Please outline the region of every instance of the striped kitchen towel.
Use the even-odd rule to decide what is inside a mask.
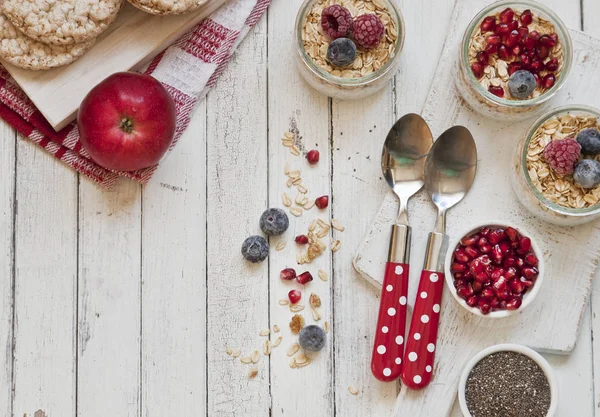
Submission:
[[[272,0],[231,0],[203,21],[155,58],[142,72],[150,74],[162,82],[174,99],[177,111],[177,124],[172,149],[189,124],[195,104],[203,98],[223,71],[233,52],[249,31],[259,20]],[[8,123],[20,133],[49,152],[72,168],[83,174],[104,187],[110,188],[120,176],[131,178],[143,184],[148,182],[157,168],[156,166],[133,172],[117,172],[106,170],[93,162],[81,144],[76,122],[57,132],[53,129],[4,68],[0,64],[0,117]]]

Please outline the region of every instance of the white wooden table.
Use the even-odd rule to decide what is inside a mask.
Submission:
[[[199,108],[185,136],[146,188],[127,181],[107,192],[77,175],[3,125],[0,146],[0,296],[0,415],[48,417],[283,416],[389,416],[398,386],[376,382],[369,372],[372,331],[378,307],[378,293],[352,270],[351,258],[387,190],[379,171],[380,149],[388,127],[402,114],[421,111],[452,10],[452,0],[400,1],[408,30],[401,68],[394,82],[383,92],[363,102],[334,102],[308,89],[293,69],[291,31],[299,0],[274,0],[268,14],[244,41],[218,83]],[[284,161],[300,166],[280,144],[281,134],[296,125],[307,147],[321,150],[321,160],[315,169],[302,168],[311,194],[333,194],[332,208],[321,216],[338,218],[347,228],[343,233],[333,232],[343,245],[334,255],[328,252],[307,268],[314,274],[321,267],[332,275],[327,284],[316,279],[306,290],[321,295],[323,320],[331,323],[328,346],[310,366],[298,370],[290,369],[285,351],[293,339],[286,328],[291,314],[277,303],[290,289],[277,278],[282,267],[296,263],[292,236],[305,230],[317,210],[293,220],[287,233],[288,247],[258,266],[248,266],[238,253],[244,237],[258,232],[258,217],[267,206],[281,206],[281,193],[285,190]],[[560,379],[560,417],[600,416],[600,390],[592,376],[600,374],[600,346],[593,333],[600,328],[596,313],[600,292],[598,283],[585,314],[578,345],[570,357],[548,356]],[[600,3],[596,0],[546,0],[570,26],[600,36]],[[269,358],[261,357],[257,379],[248,380],[249,367],[225,355],[226,345],[247,353],[263,344],[258,331],[278,323],[284,340]],[[350,384],[361,391],[355,396],[347,392]]]

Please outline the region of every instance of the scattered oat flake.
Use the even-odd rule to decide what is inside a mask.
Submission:
[[[333,228],[341,232],[343,232],[345,229],[338,220],[334,219],[333,218],[331,224]]]
[[[290,322],[290,329],[294,334],[298,334],[300,331],[304,326],[305,322],[303,316],[299,315],[300,314],[295,314],[292,318]]]
[[[285,248],[287,244],[285,240],[284,242],[283,240],[279,242],[278,242],[275,248],[277,252],[278,251],[282,251]]]
[[[280,331],[280,327],[278,325],[274,325],[273,327],[273,331],[274,333],[278,333]]]
[[[359,392],[358,389],[353,386],[349,386],[348,389],[349,392],[353,395],[358,395]]]
[[[291,139],[294,139],[295,136],[293,132],[288,131],[284,133],[284,137]]]
[[[299,351],[300,347],[298,343],[294,343],[289,347],[287,352],[287,356],[290,357],[294,355]]]
[[[241,353],[241,350],[239,349],[235,349],[232,353],[232,357],[235,358],[239,357]]]
[[[321,320],[321,316],[317,309],[313,307],[311,307],[312,314],[314,322],[315,321],[319,321]]]
[[[275,341],[272,346],[274,347],[278,347],[280,344],[282,340],[282,336],[279,336]]]
[[[233,352],[233,351],[230,347],[226,347],[226,351],[227,355],[231,356]]]
[[[278,301],[279,305],[284,306],[290,305],[289,304],[289,300],[285,299],[282,299]]]
[[[252,354],[251,360],[254,364],[258,363],[259,359],[260,359],[260,355],[258,350],[255,350]]]
[[[295,155],[296,156],[300,155],[300,152],[298,148],[294,145],[290,148],[291,153]]]
[[[296,304],[291,304],[289,308],[291,312],[296,312],[296,313],[301,311],[304,310],[305,306],[304,305]]]
[[[285,163],[284,168],[284,174],[287,175],[288,175],[290,171],[289,164],[287,163]]]
[[[293,358],[291,359],[289,364],[290,368],[294,369],[298,367],[296,362],[295,359],[296,358]]]
[[[244,364],[248,364],[252,363],[252,358],[248,357],[242,357],[241,359],[240,357],[240,362]]]
[[[314,199],[310,199],[312,200],[307,201],[303,206],[305,210],[309,210],[313,208],[315,204],[315,200]]]
[[[271,344],[269,340],[265,340],[263,347],[263,353],[266,357],[267,356],[271,354]]]
[[[318,271],[318,275],[321,280],[325,282],[326,281],[328,280],[328,276],[326,272],[322,269],[319,269]]]
[[[335,240],[331,248],[332,252],[337,252],[339,249],[341,245],[341,242],[339,240]]]
[[[329,329],[329,322],[327,321],[325,321],[323,326],[324,328],[325,333],[328,333]]]
[[[282,201],[284,205],[284,206],[289,207],[292,205],[292,201],[290,195],[284,192],[282,195]],[[290,185],[291,187],[291,184]]]
[[[291,178],[286,181],[286,185],[288,188],[292,186],[293,185],[293,181]],[[290,199],[290,206],[291,204],[291,197]]]
[[[257,369],[253,367],[249,372],[248,377],[250,378],[248,379],[253,379],[258,375],[258,371]]]
[[[317,221],[315,220],[313,220],[310,224],[308,229],[310,230],[308,231],[313,231],[315,230],[317,225]]]
[[[290,213],[297,217],[301,216],[302,214],[302,209],[298,207],[294,207],[290,208]]]
[[[299,186],[297,187],[299,192],[305,194],[309,191],[308,190],[303,184],[299,184],[301,185],[297,185]]]
[[[295,357],[295,360],[296,364],[301,365],[309,361],[309,359],[304,353],[300,353],[299,355]]]
[[[301,176],[301,172],[299,170],[295,170],[290,172],[289,172],[288,176],[293,179],[296,179],[300,177]]]
[[[265,330],[260,331],[259,335],[262,336],[268,336],[270,334],[270,330],[269,329],[265,329]]]

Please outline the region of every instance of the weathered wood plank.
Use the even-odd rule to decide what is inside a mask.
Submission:
[[[256,366],[259,372],[255,379],[249,380],[248,373],[253,365],[244,365],[225,354],[226,346],[241,349],[244,356],[256,349],[260,350],[264,339],[258,333],[269,326],[269,299],[268,262],[255,265],[246,262],[239,253],[244,239],[250,235],[260,234],[259,218],[268,204],[267,145],[267,47],[267,25],[263,19],[248,35],[207,98],[208,114],[213,116],[207,118],[207,261],[208,296],[207,315],[208,402],[208,413],[219,417],[248,416],[266,416],[270,408],[269,382],[269,360],[261,355],[260,361]]]
[[[0,241],[5,242],[0,248],[0,344],[4,349],[0,357],[0,415],[11,416],[13,356],[13,295],[14,241],[15,199],[15,179],[16,133],[3,121],[0,125]]]
[[[15,275],[14,380],[13,416],[33,415],[36,410],[41,409],[48,415],[75,417],[76,381],[76,336],[77,230],[77,175],[39,147],[19,138],[17,142],[15,250]]]
[[[293,239],[297,234],[306,234],[311,221],[319,217],[329,223],[329,210],[320,210],[314,206],[300,217],[294,217],[282,203],[282,193],[287,192],[294,200],[298,192],[295,187],[289,188],[285,185],[284,165],[288,163],[291,170],[300,170],[303,184],[308,188],[307,198],[313,199],[321,195],[330,195],[329,101],[326,97],[311,89],[293,68],[295,64],[290,45],[293,41],[295,13],[290,12],[299,9],[302,0],[273,2],[269,11],[269,77],[268,81],[269,89],[268,105],[269,115],[269,206],[285,208],[290,220],[290,228],[282,237],[271,239],[270,274],[270,309],[271,325],[277,324],[282,329],[280,333],[270,336],[273,343],[280,335],[283,339],[280,346],[274,349],[271,358],[271,381],[272,415],[289,417],[300,416],[333,416],[333,334],[330,330],[328,345],[317,355],[312,355],[313,361],[307,368],[291,369],[289,365],[290,359],[286,354],[288,347],[298,339],[289,329],[289,321],[293,315],[286,306],[279,306],[278,299],[287,299],[287,293],[293,288],[299,288],[303,293],[302,304],[307,307],[300,313],[305,319],[306,325],[313,324],[322,325],[326,321],[332,323],[330,296],[331,280],[324,282],[317,277],[318,270],[323,269],[331,277],[331,253],[329,249],[309,265],[296,265],[296,255],[298,251],[306,251],[306,246],[297,246]],[[281,281],[278,274],[284,267],[294,267],[299,274],[307,270],[314,276],[314,281],[305,286]],[[281,137],[285,131],[293,131],[296,135],[300,148],[305,149],[300,156],[291,155],[289,148],[281,146]],[[320,297],[322,305],[319,309],[322,319],[316,323],[309,308],[309,297],[312,292]],[[309,149],[317,149],[320,153],[320,159],[317,165],[311,167],[303,157]],[[273,247],[282,239],[288,243],[284,251],[278,252]],[[296,395],[292,395],[289,387],[302,387]],[[323,239],[329,248],[331,241],[328,236]]]
[[[183,416],[204,415],[206,408],[206,105],[204,100],[197,110],[188,129],[173,152],[162,165],[152,180],[143,190],[142,245],[142,312],[142,415],[146,417]]]
[[[132,181],[122,181],[111,191],[102,190],[90,181],[81,180],[79,190],[79,276],[78,299],[78,344],[77,348],[78,368],[78,414],[88,416],[126,415],[131,417],[140,415],[140,315],[141,221],[140,186]]]

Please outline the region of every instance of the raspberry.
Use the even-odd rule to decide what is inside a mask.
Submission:
[[[331,39],[335,39],[347,36],[352,30],[353,26],[353,22],[351,14],[347,9],[339,5],[332,5],[327,7],[322,11],[321,24],[323,29]]]
[[[572,174],[581,153],[581,145],[575,140],[571,138],[566,138],[561,140],[553,140],[548,143],[543,151],[543,155],[546,161],[554,172],[560,175]]]
[[[356,44],[364,49],[372,49],[378,46],[383,37],[385,29],[383,24],[377,16],[373,14],[365,14],[356,18],[354,22],[354,32],[353,36]]]

